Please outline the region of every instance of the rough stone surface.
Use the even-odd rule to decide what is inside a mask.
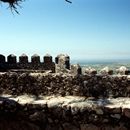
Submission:
[[[12,55],[8,55],[6,63],[4,55],[0,55],[0,118],[0,130],[130,130],[130,78],[129,71],[126,67],[122,67],[117,70],[118,75],[112,75],[114,71],[105,66],[98,75],[95,69],[91,68],[87,68],[85,73],[83,76],[81,67],[78,65],[71,65],[70,69],[70,56],[62,54],[57,56],[55,60],[56,64],[52,61],[52,56],[48,55],[44,56],[44,61],[40,63],[40,56],[34,54],[31,58],[31,62],[28,62],[28,56],[24,55],[20,56],[20,61],[21,62],[17,63],[16,56]]]
[[[113,74],[113,70],[112,70],[108,67],[103,68],[100,72],[101,74],[108,75],[106,74],[112,75]]]
[[[85,74],[88,74],[93,75],[97,74],[97,73],[96,69],[90,67],[85,69]]]
[[[20,72],[20,71],[24,72],[31,71],[29,72],[33,71],[33,72],[38,70],[38,71],[42,73],[44,71],[49,70],[53,73],[55,73],[55,64],[52,60],[52,56],[47,55],[45,56],[44,57],[44,61],[42,62],[40,62],[40,56],[39,56],[36,54],[35,53],[32,57],[31,55],[31,62],[29,62],[28,57],[26,54],[21,54],[23,55],[19,56],[19,62],[17,62],[17,57],[15,55],[11,54],[7,57],[7,63],[5,60],[5,56],[1,55],[0,56],[0,72],[6,72],[8,71],[13,72],[15,71]]]
[[[59,96],[44,96],[24,95],[18,96],[16,97],[12,95],[1,95],[0,100],[0,130],[55,130],[129,130],[130,128],[129,112],[130,110],[130,102],[129,98],[120,98],[96,99],[86,99],[85,97],[71,96],[67,96],[63,97]],[[113,112],[114,108],[121,109],[121,113],[119,114],[113,114]]]
[[[5,93],[6,94],[21,95],[27,93],[25,94],[29,94],[40,95],[38,94],[47,95],[60,95],[64,96],[71,95],[78,96],[93,97],[97,98],[104,97],[130,97],[130,83],[126,76],[119,76],[99,75],[77,75],[75,76],[70,74],[58,73],[55,74],[51,73],[24,73],[8,72],[0,73],[0,92],[1,94]]]
[[[129,71],[127,67],[123,66],[120,67],[120,68],[116,70],[118,74],[125,75],[125,74],[129,74]]]
[[[44,70],[51,70],[52,73],[61,73],[76,74],[74,75],[81,74],[96,75],[98,72],[98,74],[111,75],[113,74],[126,75],[130,74],[130,70],[128,70],[128,68],[124,66],[121,66],[119,69],[115,70],[111,70],[111,69],[107,67],[104,68],[99,72],[98,68],[97,70],[96,70],[90,67],[88,68],[82,66],[82,67],[74,65],[71,66],[70,63],[70,58],[69,56],[65,54],[61,54],[56,57],[55,59],[55,63],[53,62],[53,58],[52,56],[47,54],[47,55],[44,56],[43,61],[40,62],[40,56],[39,56],[36,54],[32,56],[31,57],[31,63],[28,59],[28,56],[25,54],[21,54],[23,55],[19,56],[19,62],[16,61],[17,57],[12,54],[11,54],[7,57],[7,61],[5,60],[6,58],[4,55],[0,55],[0,72],[5,72],[9,71],[13,72],[14,70],[21,71],[21,69],[26,71],[27,70],[34,71],[38,70],[42,72]]]
[[[28,56],[26,54],[22,54],[19,58],[19,62],[23,64],[29,63],[28,62]]]
[[[83,73],[82,72],[81,68],[79,64],[74,64],[76,65],[71,65],[71,74],[75,75],[79,75]]]
[[[5,56],[0,54],[0,63],[5,63]]]
[[[100,128],[92,124],[81,124],[81,130],[100,130]]]
[[[7,57],[7,62],[10,64],[16,64],[17,62],[16,56],[12,54]]]
[[[70,57],[69,56],[64,54],[62,54],[58,55],[55,59],[56,67],[56,71],[57,73],[62,72],[69,72],[70,66]]]
[[[31,62],[37,65],[38,64],[40,63],[40,56],[36,54],[35,53],[32,57],[31,55]]]

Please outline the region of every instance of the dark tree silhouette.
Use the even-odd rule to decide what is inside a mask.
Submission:
[[[67,1],[65,2],[72,3],[72,2],[68,0],[64,0]]]
[[[17,13],[18,13],[17,8],[17,6],[21,6],[19,5],[21,1],[22,2],[24,0],[0,0],[1,2],[8,3],[9,4],[9,8],[12,10],[13,10]]]
[[[0,0],[0,2],[8,3],[11,10],[13,10],[17,13],[19,13],[17,10],[17,6],[20,6],[20,2],[23,2],[25,0]],[[73,3],[69,0],[65,0],[66,2],[71,3]]]

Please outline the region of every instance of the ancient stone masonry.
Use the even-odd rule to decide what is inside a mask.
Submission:
[[[130,71],[126,66],[122,66],[116,70],[106,67],[98,71],[94,68],[89,67],[84,69],[78,64],[74,65],[70,64],[70,57],[67,55],[61,54],[56,57],[54,63],[52,56],[48,54],[43,57],[43,62],[41,62],[39,55],[35,54],[31,57],[31,61],[29,61],[27,54],[23,54],[19,57],[19,61],[17,61],[17,57],[12,54],[6,57],[4,55],[0,55],[0,130],[130,130]]]
[[[5,71],[7,66],[6,62],[5,61],[5,56],[1,55],[0,56],[0,71]]]
[[[59,54],[55,59],[56,64],[58,64],[62,67],[65,68],[70,69],[70,57],[66,54],[67,55],[61,54]]]
[[[57,73],[60,72],[64,72],[65,73],[69,71],[66,71],[70,69],[70,57],[67,55],[61,54],[59,55],[55,58],[56,67],[56,71]]]
[[[22,95],[23,94],[43,95],[48,96],[54,95],[67,96],[78,96],[93,97],[98,98],[103,97],[101,98],[114,97],[130,97],[130,80],[128,75],[124,76],[98,75],[77,75],[54,73],[25,73],[8,72],[4,73],[0,73],[0,94]]]
[[[130,130],[130,101],[128,98],[106,99],[99,99],[95,100],[91,99],[87,99],[84,97],[76,97],[72,96],[62,97],[52,97],[54,96],[46,97],[38,97],[38,98],[34,96],[22,95],[24,96],[12,97],[6,97],[6,96],[2,98],[0,96],[0,130]]]
[[[97,72],[94,68],[88,67],[90,68],[86,68],[83,72],[83,68],[78,64],[70,64],[70,57],[66,54],[60,54],[55,57],[55,62],[53,62],[53,58],[51,55],[47,54],[43,57],[43,62],[40,61],[40,56],[36,54],[35,53],[32,57],[31,55],[31,62],[29,62],[28,56],[25,54],[21,54],[23,55],[19,56],[19,61],[18,63],[17,58],[15,55],[11,54],[7,56],[7,60],[6,62],[6,58],[4,55],[0,55],[0,72],[13,71],[14,73],[14,70],[18,72],[19,71],[25,72],[27,71],[29,72],[39,70],[38,72],[45,72],[46,70],[50,70],[50,72],[55,73],[66,73],[74,75],[79,75],[83,74],[92,75],[98,75],[96,74],[107,75],[119,74],[122,75],[128,75],[130,74],[130,70],[128,70],[125,66],[121,66],[119,69],[115,70],[113,70],[106,66],[106,67],[100,70],[100,72]]]
[[[31,62],[29,62],[28,57],[26,54],[21,54],[23,55],[19,56],[19,62],[17,62],[17,57],[15,55],[11,54],[7,57],[7,63],[5,59],[6,59],[4,55],[0,55],[0,71],[6,71],[14,69],[17,70],[23,69],[26,70],[24,69],[29,70],[51,70],[54,74],[55,70],[55,64],[52,60],[52,56],[48,55],[45,55],[43,58],[43,62],[40,62],[40,56],[39,56],[36,54],[31,57]]]
[[[82,70],[79,64],[75,64],[77,65],[71,65],[71,74],[78,75],[78,74],[82,74]]]

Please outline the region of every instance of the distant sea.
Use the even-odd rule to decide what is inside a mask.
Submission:
[[[75,61],[77,60],[72,60],[72,64],[77,64],[75,63],[80,64],[80,66],[84,69],[90,67],[94,68],[98,71],[99,71],[105,67],[109,67],[111,69],[115,71],[117,69],[122,66],[126,66],[129,70],[130,68],[130,59],[121,59],[117,60],[79,60]]]

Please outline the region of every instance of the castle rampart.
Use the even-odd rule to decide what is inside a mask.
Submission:
[[[55,62],[53,62],[53,57],[51,55],[47,54],[43,57],[43,61],[40,60],[40,56],[36,54],[35,54],[31,56],[31,60],[29,63],[28,56],[25,54],[21,54],[23,55],[19,56],[19,61],[17,61],[17,57],[15,55],[11,54],[7,56],[7,60],[7,61],[5,60],[6,58],[4,55],[0,55],[0,71],[3,72],[15,70],[22,71],[20,70],[27,71],[32,71],[38,70],[42,72],[46,72],[44,71],[48,70],[53,73],[68,73],[74,75],[78,75],[82,74],[93,75],[99,74],[104,75],[111,75],[116,74],[125,75],[129,75],[130,71],[125,66],[121,66],[119,69],[115,70],[113,70],[108,67],[106,67],[100,70],[100,72],[99,72],[93,68],[89,67],[84,70],[83,69],[79,64],[70,64],[70,57],[68,55],[64,54],[60,54],[55,57]]]
[[[66,130],[130,130],[130,80],[129,69],[123,66],[116,70],[112,70],[108,67],[101,69],[100,72],[95,69],[90,67],[85,69],[83,73],[82,67],[79,65],[70,65],[70,57],[66,55],[58,55],[55,59],[55,64],[53,61],[53,57],[47,54],[43,58],[43,62],[40,61],[40,56],[35,54],[36,55],[31,56],[31,61],[28,60],[28,56],[24,54],[19,57],[19,61],[17,61],[17,57],[12,54],[7,57],[7,62],[5,56],[0,55],[0,71],[5,71],[0,73],[0,126],[0,130]]]
[[[23,55],[19,56],[19,62],[17,61],[17,57],[15,55],[11,54],[8,56],[7,57],[7,61],[4,59],[6,59],[4,55],[0,55],[0,71],[7,71],[13,69],[19,70],[20,69],[35,70],[51,70],[54,74],[55,70],[55,64],[52,60],[52,56],[48,55],[45,55],[43,58],[43,62],[40,61],[40,56],[39,56],[36,54],[32,56],[31,57],[31,62],[29,62],[28,57],[26,54],[21,54]]]

